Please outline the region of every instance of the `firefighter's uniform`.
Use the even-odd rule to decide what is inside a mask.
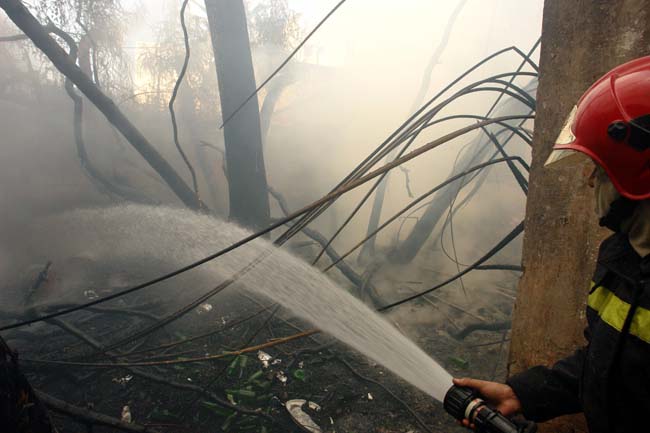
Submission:
[[[617,233],[603,242],[600,248],[597,266],[588,299],[587,314],[588,326],[585,333],[588,342],[587,346],[555,364],[552,368],[536,367],[510,378],[508,382],[521,402],[524,416],[532,421],[544,421],[561,415],[585,411],[590,433],[601,433],[650,431],[646,418],[650,413],[650,255],[642,259],[631,246],[627,234]]]

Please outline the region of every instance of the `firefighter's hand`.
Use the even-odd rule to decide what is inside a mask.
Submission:
[[[466,378],[454,378],[453,383],[458,386],[468,387],[476,390],[485,400],[490,406],[497,410],[506,417],[510,417],[521,412],[521,403],[511,387],[505,384],[474,379]],[[462,424],[467,427],[472,427],[467,420],[463,420]]]

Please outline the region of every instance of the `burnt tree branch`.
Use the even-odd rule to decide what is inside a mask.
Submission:
[[[192,384],[173,381],[159,375],[146,371],[141,368],[129,367],[123,368],[132,374],[162,385],[199,394],[204,396],[222,407],[244,414],[264,418],[268,420],[273,420],[270,416],[260,412],[242,407],[233,405],[229,402],[223,399],[215,393],[203,387]],[[55,324],[70,333],[96,350],[103,351],[102,345],[97,340],[75,327],[64,321],[58,320]],[[106,351],[106,355],[109,359],[120,360],[120,354],[114,352]]]
[[[157,431],[145,426],[131,423],[124,422],[118,419],[90,410],[79,407],[54,397],[41,391],[36,390],[35,393],[42,403],[51,410],[68,416],[83,424],[100,425],[110,427],[124,432],[145,433],[154,433]]]
[[[52,62],[59,71],[73,82],[82,93],[97,107],[111,124],[117,128],[120,132],[160,176],[183,203],[192,209],[199,210],[201,206],[199,199],[174,169],[152,145],[137,128],[121,111],[113,101],[99,89],[95,83],[73,62],[63,48],[50,36],[48,32],[26,8],[19,0],[0,0],[0,6],[15,25],[21,29],[32,41]]]
[[[142,201],[135,197],[129,198],[127,192],[123,191],[107,179],[91,162],[88,155],[83,134],[83,98],[75,91],[74,86],[70,79],[66,76],[64,85],[66,92],[73,102],[73,133],[78,156],[82,168],[92,182],[102,191],[112,195],[138,202]],[[57,27],[50,21],[46,27],[47,31],[60,37],[68,46],[70,60],[74,63],[78,57],[78,47],[74,39],[68,33]]]

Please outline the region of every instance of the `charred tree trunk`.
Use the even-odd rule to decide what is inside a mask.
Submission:
[[[229,184],[230,218],[243,225],[252,228],[263,228],[269,224],[269,203],[260,127],[258,98],[254,97],[224,125],[225,150]],[[214,53],[220,93],[222,118],[227,119],[248,96],[254,92],[256,87],[251,55],[244,4],[242,0],[205,0],[206,7]]]

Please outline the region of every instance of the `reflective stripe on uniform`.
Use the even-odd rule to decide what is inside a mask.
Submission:
[[[599,286],[589,295],[588,302],[588,306],[596,311],[600,318],[619,332],[621,332],[630,307],[630,304],[622,300],[605,287]],[[644,341],[650,344],[650,310],[642,307],[637,307],[630,329],[630,334],[634,335]],[[594,284],[592,281],[592,289]]]

